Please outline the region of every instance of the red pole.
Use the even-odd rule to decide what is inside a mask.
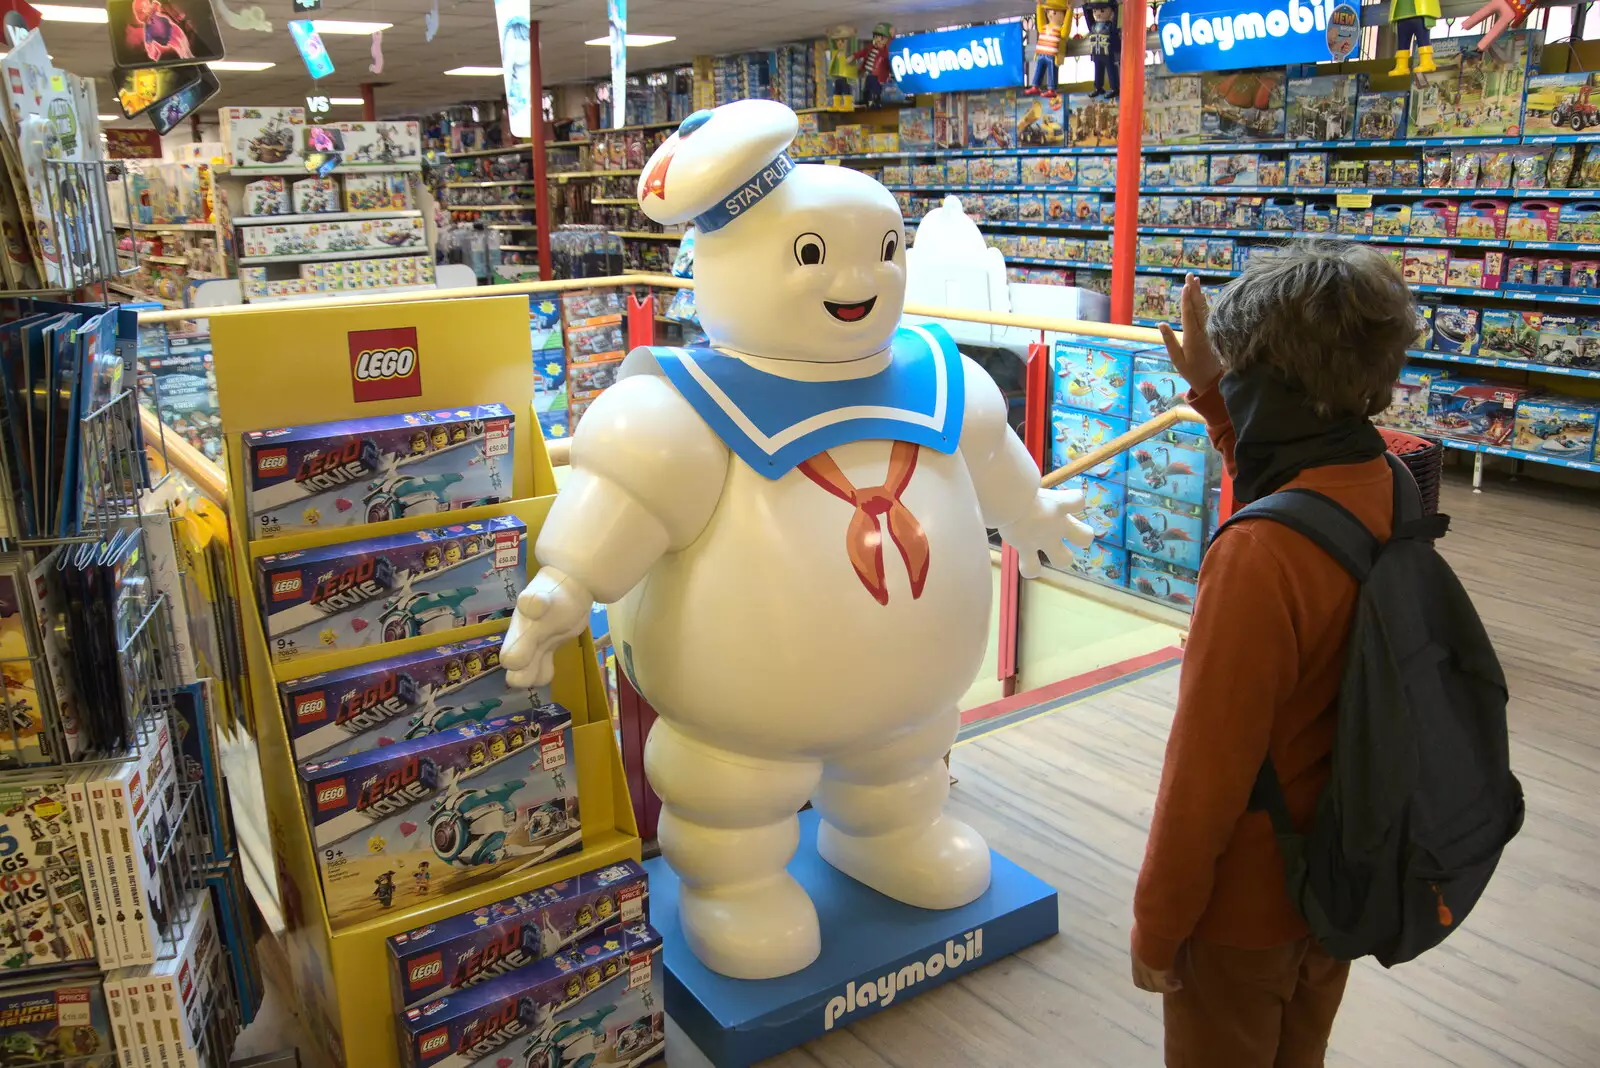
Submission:
[[[551,220],[549,202],[543,109],[543,91],[540,46],[540,22],[532,21],[530,28],[530,55],[529,84],[530,104],[533,111],[531,118],[531,144],[535,197],[536,246],[541,280],[550,280],[553,276],[550,246]]]
[[[1118,115],[1117,163],[1110,302],[1110,318],[1113,323],[1131,324],[1137,249],[1137,217],[1141,166],[1142,124],[1146,42],[1146,0],[1124,0]]]
[[[360,87],[363,101],[363,121],[376,121],[375,96],[375,83],[362,83]]]

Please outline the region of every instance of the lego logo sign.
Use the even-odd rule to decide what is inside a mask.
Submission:
[[[426,1057],[432,1054],[445,1051],[449,1048],[450,1040],[448,1029],[440,1028],[420,1036],[418,1042],[418,1054],[422,1057]]]
[[[348,337],[354,401],[358,403],[422,396],[420,359],[416,327],[403,327],[349,332]]]
[[[345,781],[342,779],[335,782],[323,785],[317,789],[316,796],[318,811],[323,811],[343,804],[347,797],[347,787]]]
[[[438,979],[442,974],[442,960],[439,954],[432,954],[414,963],[409,973],[409,986],[415,987],[429,981]]]
[[[274,576],[272,580],[271,596],[274,602],[298,597],[302,591],[303,583],[303,576],[300,570]]]
[[[263,476],[282,474],[287,470],[288,463],[286,448],[263,450],[257,454],[257,461],[258,475]]]
[[[295,714],[297,723],[304,724],[321,721],[326,718],[327,703],[324,691],[318,691],[313,694],[302,696],[296,698]]]

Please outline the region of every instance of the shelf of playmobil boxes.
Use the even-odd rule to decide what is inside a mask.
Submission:
[[[567,360],[568,433],[575,431],[584,412],[599,394],[613,384],[626,352],[627,340],[623,317],[627,305],[624,291],[617,289],[584,289],[563,293],[561,297],[564,342]]]

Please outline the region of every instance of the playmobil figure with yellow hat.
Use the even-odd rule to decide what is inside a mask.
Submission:
[[[829,60],[827,72],[831,87],[831,107],[835,110],[851,110],[854,106],[854,95],[859,69],[851,49],[855,39],[855,28],[837,24],[828,31],[829,47]]]
[[[817,849],[833,867],[884,894],[924,909],[949,909],[974,901],[990,883],[990,852],[975,830],[943,813],[950,782],[943,760],[959,727],[958,704],[985,656],[991,605],[990,527],[1018,549],[1024,576],[1040,573],[1040,552],[1063,562],[1093,534],[1081,521],[1082,493],[1040,489],[1038,467],[1008,424],[1001,390],[937,325],[901,325],[906,283],[905,226],[893,196],[871,176],[848,168],[794,163],[786,152],[799,127],[795,113],[775,101],[745,100],[691,115],[648,161],[637,187],[641,210],[656,222],[696,226],[696,304],[709,347],[635,349],[573,436],[570,477],[550,509],[536,546],[542,569],[522,594],[501,655],[513,686],[550,681],[555,649],[587,626],[592,602],[606,602],[620,666],[659,714],[646,745],[645,768],[662,801],[658,834],[664,856],[681,880],[680,916],[689,948],[713,971],[753,980],[802,970],[821,950],[817,909],[785,868],[798,846],[797,810],[809,799],[822,816]]]
[[[1094,74],[1094,88],[1090,98],[1116,98],[1120,91],[1120,59],[1122,46],[1118,10],[1115,0],[1087,0],[1084,6],[1088,33],[1088,39]]]
[[[1401,76],[1413,73],[1428,73],[1436,70],[1430,39],[1431,28],[1441,16],[1440,0],[1391,0],[1390,21],[1395,26],[1397,35],[1397,50],[1391,76]],[[1413,69],[1410,61],[1413,48],[1415,48],[1417,61]]]
[[[889,57],[889,48],[893,35],[892,25],[882,21],[874,27],[870,42],[852,54],[852,60],[858,63],[864,77],[864,100],[867,106],[874,108],[880,106],[883,87],[889,82],[892,76]]]
[[[1045,0],[1036,7],[1036,23],[1035,58],[1031,83],[1024,91],[1028,95],[1042,94],[1054,98],[1058,88],[1058,64],[1064,59],[1067,40],[1067,23],[1070,17],[1070,0]]]

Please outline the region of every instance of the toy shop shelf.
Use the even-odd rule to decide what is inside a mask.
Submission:
[[[462,205],[445,205],[446,209],[453,212],[475,211],[479,212],[496,211],[533,211],[536,207],[531,203],[526,204]]]
[[[531,143],[519,143],[514,145],[497,148],[466,151],[458,153],[441,153],[447,158],[453,160],[507,155],[531,151]]]
[[[142,231],[162,232],[171,231],[211,231],[217,229],[217,224],[209,223],[166,223],[162,224],[140,223],[115,223],[115,227],[119,229],[130,229]]]
[[[633,198],[591,198],[589,203],[593,205],[606,205],[611,206],[636,205],[637,201]]]
[[[795,158],[803,162],[812,162],[822,160],[859,160],[913,158],[969,158],[973,157],[1030,155],[1063,156],[1092,155],[1116,155],[1115,147],[1075,147],[1053,146],[1049,147],[1032,147],[985,149],[917,149],[886,152],[841,153],[829,153]]]
[[[1444,447],[1464,451],[1546,464],[1578,470],[1600,473],[1600,463],[1587,460],[1568,458],[1542,453],[1445,438],[1439,440]]]
[[[308,173],[303,165],[266,168],[240,168],[223,165],[217,165],[212,168],[217,173],[238,176],[283,176],[294,175],[304,177]],[[353,174],[380,173],[421,173],[421,162],[410,164],[397,164],[362,166],[340,166],[330,174],[339,176],[347,176]]]
[[[1139,265],[1135,267],[1136,274],[1151,273],[1181,276],[1193,273],[1200,276],[1233,278],[1239,276],[1242,272],[1229,269],[1217,269],[1202,267]]]
[[[1526,361],[1492,358],[1456,353],[1441,352],[1426,350],[1408,350],[1407,356],[1412,358],[1527,371],[1537,373],[1546,373],[1581,378],[1600,379],[1600,370],[1556,366]]]
[[[1530,135],[1523,138],[1521,143],[1530,145],[1581,143],[1587,143],[1600,142],[1600,131],[1579,133]]]
[[[232,221],[235,226],[346,221],[377,220],[420,217],[421,211],[407,210],[289,214],[269,216],[235,216]]]
[[[1518,136],[1491,136],[1487,137],[1416,138],[1402,139],[1364,139],[1333,141],[1306,141],[1238,142],[1186,145],[1144,145],[1141,151],[1145,154],[1224,153],[1251,151],[1296,151],[1310,149],[1389,148],[1513,145],[1526,143]],[[1527,143],[1541,143],[1530,139]]]
[[[502,244],[497,247],[502,251],[537,251],[537,245]]]
[[[1265,194],[1331,197],[1341,194],[1363,194],[1415,198],[1473,198],[1488,197],[1530,199],[1600,199],[1600,189],[1481,188],[1476,189],[1355,186],[1240,186],[1220,185],[1168,186],[1141,186],[1141,193],[1145,195],[1230,194]]]
[[[1062,187],[1019,185],[993,186],[932,184],[934,185],[890,185],[885,187],[892,191],[905,192],[921,192],[928,191],[985,193],[1002,192],[1033,193],[1042,194],[1054,192],[1058,194],[1087,193],[1115,193],[1114,186]]]
[[[431,284],[425,285],[378,288],[364,288],[333,290],[310,293],[300,293],[246,298],[245,302],[252,305],[297,300],[307,301],[324,298],[337,298],[418,292],[433,290],[438,287]]]
[[[612,235],[620,238],[634,240],[647,240],[678,241],[682,239],[683,233],[672,233],[637,231],[608,231]]]
[[[342,251],[329,251],[301,254],[241,257],[239,261],[240,265],[249,265],[302,262],[317,262],[374,258],[408,254],[413,255],[426,254],[427,250],[425,246],[407,246],[391,248]]]
[[[1420,284],[1411,283],[1410,288],[1417,292],[1480,297],[1504,300],[1600,306],[1600,295],[1580,292],[1562,293],[1540,292],[1510,288],[1490,289]]]
[[[524,224],[487,224],[486,229],[514,231],[523,231],[538,230],[537,224],[531,222]]]
[[[1356,235],[1299,231],[1263,230],[1234,230],[1219,228],[1140,226],[1137,231],[1142,234],[1284,239],[1317,238],[1374,243],[1487,247],[1505,248],[1510,243],[1501,239],[1486,239],[1376,235]]]
[[[1541,251],[1564,251],[1594,253],[1600,253],[1600,243],[1545,242],[1531,241],[1513,241],[1509,245],[1514,249]]]
[[[478,188],[504,186],[521,186],[526,185],[530,186],[535,184],[531,177],[526,179],[504,180],[495,180],[452,182],[444,183],[444,188]]]
[[[982,219],[980,223],[980,228],[1055,230],[1078,230],[1105,233],[1111,232],[1112,227],[1106,224],[1069,221],[1063,222],[1025,222]]]
[[[1100,270],[1108,271],[1112,268],[1110,262],[1095,262],[1083,260],[1075,260],[1012,256],[1006,256],[1006,264],[1018,264]]]
[[[114,282],[107,282],[105,286],[112,291],[135,298],[137,301],[156,303],[167,309],[181,309],[187,306],[181,302],[165,299],[153,294],[143,292],[131,286]]]
[[[547,179],[563,181],[576,178],[581,179],[601,178],[615,176],[637,176],[642,173],[642,169],[633,169],[629,170],[609,170],[565,172],[555,172],[547,174]]]

